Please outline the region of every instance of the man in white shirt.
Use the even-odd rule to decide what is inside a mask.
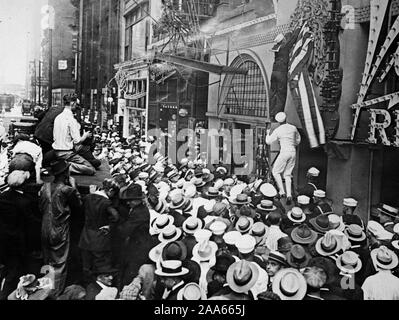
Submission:
[[[63,159],[70,163],[71,163],[70,170],[71,174],[95,175],[96,169],[91,165],[92,164],[74,151],[74,146],[82,143],[91,137],[91,132],[85,132],[82,137],[80,134],[80,125],[74,117],[73,112],[76,107],[76,100],[72,99],[64,99],[65,103],[65,107],[63,112],[57,116],[54,122],[54,131],[53,129],[54,143],[51,145],[55,152],[57,159]]]
[[[280,213],[276,212],[272,212],[268,215],[267,220],[270,224],[269,230],[268,231],[268,235],[266,239],[265,244],[270,251],[277,251],[278,249],[278,241],[280,238],[287,237],[288,235],[281,231],[280,226],[281,221],[281,217]]]
[[[391,270],[395,269],[398,264],[398,258],[396,254],[385,246],[382,246],[371,251],[371,257],[375,268],[378,272],[374,275],[367,277],[362,286],[362,289],[364,293],[364,300],[399,300],[399,278],[393,275]]]
[[[287,114],[281,112],[276,115],[276,121],[281,125],[270,135],[270,128],[267,129],[266,144],[271,145],[278,140],[280,147],[280,153],[274,164],[272,174],[278,186],[280,195],[283,197],[287,196],[287,205],[291,204],[292,198],[292,174],[296,161],[296,147],[301,143],[301,137],[296,127],[290,124],[286,123]],[[281,174],[284,175],[286,187],[286,191],[285,193]]]

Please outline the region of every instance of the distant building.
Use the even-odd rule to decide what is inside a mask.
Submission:
[[[79,0],[48,0],[45,4],[53,7],[55,14],[54,20],[55,22],[54,30],[52,32],[52,105],[61,105],[63,95],[71,92],[75,92],[76,88],[76,68],[77,56],[76,47],[78,39],[79,23]],[[42,73],[44,78],[44,97],[48,101],[48,89],[47,91],[48,82],[50,51],[50,46],[49,29],[43,30],[43,36],[41,44],[43,67]]]

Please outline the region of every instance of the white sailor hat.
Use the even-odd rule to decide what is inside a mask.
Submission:
[[[309,175],[314,177],[318,177],[320,173],[320,171],[316,168],[313,167],[309,169],[308,172]]]
[[[357,207],[358,203],[359,202],[352,198],[347,198],[343,199],[343,205],[349,207]]]

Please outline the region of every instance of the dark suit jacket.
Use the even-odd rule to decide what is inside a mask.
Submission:
[[[161,283],[160,281],[157,281],[154,292],[154,300],[158,301],[163,300],[177,300],[177,295],[180,290],[187,284],[183,282],[183,283],[173,290],[171,291],[167,299],[162,299],[163,293],[164,295],[165,288]]]
[[[121,265],[122,269],[120,273],[122,281],[121,286],[128,285],[137,276],[139,269],[143,264],[152,263],[148,256],[149,252],[154,246],[153,239],[149,233],[150,215],[148,208],[143,204],[142,204],[130,211],[127,221],[120,225],[118,230],[123,240],[122,248]]]
[[[49,109],[44,117],[38,125],[37,125],[34,136],[39,139],[51,145],[53,142],[53,134],[54,122],[56,117],[63,112],[64,108],[65,107],[55,106]]]
[[[86,289],[86,295],[85,300],[95,300],[95,297],[100,293],[102,289],[96,282],[93,282],[89,284]]]

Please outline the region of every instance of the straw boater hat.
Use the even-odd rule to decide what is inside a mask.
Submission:
[[[231,178],[226,178],[228,179],[224,180],[224,186],[233,186],[235,183],[233,179]]]
[[[296,223],[301,223],[305,221],[306,220],[306,216],[301,208],[297,207],[293,207],[287,214],[288,219],[293,222]]]
[[[278,208],[273,204],[273,202],[269,200],[262,200],[260,204],[258,206],[257,204],[257,209],[263,212],[269,212],[274,211]]]
[[[171,198],[171,203],[169,206],[169,208],[174,210],[178,209],[182,209],[187,203],[187,199],[180,193],[176,193],[173,198],[172,200]]]
[[[159,200],[157,204],[154,208],[155,211],[160,214],[163,214],[167,208],[167,205],[163,200]]]
[[[226,281],[230,288],[232,290],[237,293],[246,293],[254,286],[258,279],[259,275],[259,271],[255,264],[244,260],[240,260],[240,261],[233,263],[229,268],[226,275]]]
[[[161,242],[150,250],[149,255],[150,260],[157,264],[158,263],[162,260],[162,254],[163,250],[167,243],[165,242]]]
[[[235,244],[235,245],[240,253],[244,254],[248,254],[254,251],[255,250],[256,242],[255,238],[249,235],[243,235]]]
[[[357,207],[358,203],[358,201],[352,198],[346,198],[344,199],[343,200],[343,205],[345,206],[354,208]]]
[[[394,219],[398,217],[399,211],[399,210],[391,206],[384,204],[383,204],[381,208],[378,208],[378,211]]]
[[[191,184],[186,184],[183,188],[185,197],[190,199],[195,197],[197,193],[197,189],[195,185],[190,183]]]
[[[269,183],[265,183],[260,186],[260,191],[265,197],[272,198],[276,197],[278,193],[277,192],[276,188],[271,184]]]
[[[306,281],[304,277],[298,270],[291,268],[287,268],[279,271],[275,276],[273,282],[272,288],[273,292],[280,296],[281,300],[301,300],[305,297],[307,290],[307,285]]]
[[[242,234],[244,234],[249,233],[252,228],[254,221],[251,217],[241,216],[238,220],[235,227],[237,231],[238,231]]]
[[[209,230],[214,234],[212,235],[221,236],[225,233],[225,232],[228,226],[223,222],[221,221],[215,221],[209,226]]]
[[[213,187],[209,187],[207,191],[205,193],[206,196],[210,198],[216,198],[216,197],[220,196],[221,192],[220,194],[219,190]]]
[[[309,205],[310,203],[310,199],[309,197],[304,195],[301,195],[297,197],[297,201],[299,205]]]
[[[308,264],[311,258],[310,254],[306,252],[306,250],[300,245],[293,245],[291,249],[287,254],[287,261],[290,266],[297,269],[301,269],[308,266]]]
[[[359,271],[362,267],[362,263],[359,257],[355,252],[351,251],[346,251],[341,255],[337,258],[336,263],[337,267],[344,273],[349,274],[353,274]]]
[[[179,291],[177,295],[177,300],[186,300],[190,301],[203,300],[207,300],[207,297],[205,293],[197,283],[189,283],[180,290]]]
[[[209,241],[212,235],[212,232],[209,230],[203,229],[199,229],[201,230],[197,230],[194,234],[194,236],[197,242],[200,243],[205,241]]]
[[[174,217],[164,214],[162,214],[152,221],[151,226],[152,226],[154,231],[156,234],[160,234],[164,229],[170,225],[173,225],[174,221]]]
[[[170,225],[165,228],[162,231],[159,235],[158,238],[160,242],[171,242],[176,240],[179,239],[182,234],[182,230],[173,225]]]
[[[379,240],[391,240],[393,236],[393,234],[384,229],[384,227],[380,224],[377,222],[372,220],[368,222],[367,229],[370,232]]]
[[[163,261],[161,262],[159,268],[155,269],[155,274],[162,277],[177,277],[186,275],[189,271],[188,269],[183,267],[181,261],[175,260],[166,260],[168,261]]]
[[[204,182],[202,178],[200,178],[194,177],[196,178],[192,178],[190,182],[197,188],[199,188],[203,187],[206,183],[207,182]]]
[[[201,262],[212,261],[215,263],[216,255],[216,253],[218,249],[218,247],[216,243],[212,241],[203,241],[201,242],[196,244],[193,248],[192,254],[193,256],[193,260]]]
[[[183,231],[187,234],[194,235],[195,232],[203,228],[203,222],[201,219],[194,217],[188,217],[183,223],[182,227]]]
[[[320,171],[316,168],[313,167],[309,169],[307,173],[309,173],[307,174],[313,177],[318,177],[320,173]]]
[[[284,254],[277,251],[271,251],[269,254],[268,260],[270,260],[278,263],[283,266],[288,266],[287,262],[287,258]]]
[[[343,221],[342,217],[335,214],[330,214],[329,216],[328,214],[329,225],[331,230],[337,230],[343,232],[345,229],[345,225]]]
[[[239,184],[234,186],[233,186],[230,191],[230,196],[233,200],[234,199],[239,195],[242,194],[244,190],[247,186],[246,184]]]
[[[229,202],[235,205],[243,205],[251,203],[251,199],[245,194],[238,194],[236,197],[232,198],[228,201],[231,201]]]
[[[242,236],[242,234],[238,231],[231,231],[225,234],[224,233],[223,239],[227,245],[234,246],[239,240]]]
[[[303,224],[293,229],[291,233],[291,237],[293,241],[294,242],[300,244],[312,244],[318,237],[317,233],[315,231],[311,230],[307,224]]]
[[[365,240],[366,239],[366,235],[362,228],[358,225],[354,224],[350,225],[344,230],[344,233],[348,238],[351,242],[361,242]]]
[[[254,237],[256,241],[256,244],[258,244],[268,237],[268,229],[266,225],[264,223],[260,222],[256,222],[252,227],[250,234],[250,235]]]
[[[220,190],[224,185],[224,181],[221,179],[217,179],[219,180],[215,181],[214,186],[215,189]]]
[[[326,215],[320,215],[315,218],[311,219],[310,219],[309,223],[312,225],[315,230],[316,231],[320,233],[325,233],[330,230],[331,230],[329,219],[330,218]]]
[[[341,248],[339,244],[339,241],[329,232],[327,232],[324,236],[317,241],[316,244],[315,248],[318,254],[322,256],[331,256],[335,254],[341,250]]]
[[[327,197],[326,196],[326,192],[322,190],[315,190],[313,194],[314,197],[323,198]]]
[[[374,266],[377,268],[385,270],[391,270],[395,268],[398,264],[398,257],[393,251],[389,249],[385,246],[382,246],[378,248],[371,251],[371,256]]]

